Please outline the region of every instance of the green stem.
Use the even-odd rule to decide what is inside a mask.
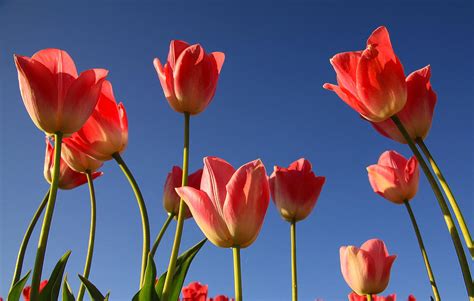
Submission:
[[[408,201],[404,201],[404,203],[406,207],[410,217],[418,242],[426,268],[428,274],[434,297],[436,301],[440,301],[441,300],[435,279],[428,257],[420,231],[418,226],[413,212],[411,206]]]
[[[151,249],[150,253],[153,258],[159,245],[163,236],[167,229],[170,223],[174,217],[176,215],[172,214],[169,214],[158,235]]]
[[[367,297],[367,301],[372,301],[373,300],[372,295],[373,294],[367,294],[366,297]]]
[[[150,245],[150,235],[148,215],[145,202],[139,187],[136,181],[128,167],[119,153],[114,153],[113,157],[116,161],[124,174],[128,180],[134,192],[138,205],[140,212],[142,223],[143,240],[142,253],[142,260],[140,278],[140,289],[142,287],[145,272]]]
[[[90,194],[91,215],[89,240],[85,266],[84,267],[83,277],[87,279],[89,278],[90,270],[91,268],[94,249],[95,236],[96,228],[96,203],[95,192],[92,175],[90,171],[86,171],[87,180],[89,188]],[[82,301],[85,291],[85,285],[81,282],[78,294],[77,300]]]
[[[240,247],[233,247],[233,254],[234,274],[234,281],[235,297],[235,301],[242,301],[242,289],[241,270],[240,249]]]
[[[444,192],[447,197],[461,230],[465,242],[469,250],[472,259],[474,260],[474,247],[472,239],[464,218],[462,213],[456,200],[450,188],[439,167],[429,151],[422,138],[418,138],[414,140],[419,146],[430,163],[431,166]]]
[[[464,252],[458,232],[456,228],[450,211],[438,185],[428,166],[416,146],[414,142],[397,116],[395,115],[390,118],[392,119],[407,142],[410,148],[416,157],[429,182],[434,193],[437,199],[445,220],[445,222],[450,233],[457,255],[462,272],[467,292],[470,300],[474,300],[474,285],[473,285],[469,267],[466,256]]]
[[[181,197],[180,202],[178,216],[176,229],[174,241],[171,254],[164,286],[163,291],[163,295],[162,300],[167,301],[169,292],[172,282],[176,267],[176,263],[179,251],[181,239],[185,217],[185,209],[186,205],[183,199]],[[188,172],[189,150],[190,113],[184,113],[184,118],[185,122],[184,127],[184,145],[183,149],[182,182],[182,186],[186,186],[188,182]]]
[[[16,282],[20,280],[22,269],[24,258],[29,241],[33,231],[42,213],[48,202],[49,194],[49,189],[43,199],[32,218],[29,224],[25,233],[19,249],[15,269],[14,274],[11,285],[11,289]]]
[[[59,132],[54,134],[54,140],[55,144],[54,151],[54,161],[52,179],[50,188],[50,192],[41,230],[37,250],[31,285],[31,295],[30,297],[31,301],[37,301],[39,296],[39,285],[41,281],[42,272],[48,239],[53,215],[58,187],[59,181],[60,162],[61,156],[62,133]]]
[[[291,232],[291,259],[292,281],[292,301],[297,301],[298,297],[297,282],[297,272],[296,251],[296,222],[292,221],[290,226]]]

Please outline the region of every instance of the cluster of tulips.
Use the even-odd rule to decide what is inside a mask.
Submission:
[[[83,300],[86,289],[92,300],[109,300],[109,294],[104,295],[90,280],[96,221],[94,180],[103,174],[99,170],[105,161],[114,160],[131,184],[140,211],[143,233],[142,258],[138,292],[131,300],[169,301],[186,300],[230,300],[225,295],[207,299],[207,287],[195,282],[183,288],[185,277],[193,259],[207,240],[220,248],[231,248],[233,252],[235,300],[243,300],[241,265],[241,250],[250,246],[257,238],[263,223],[271,197],[280,215],[290,226],[292,301],[298,300],[296,236],[296,223],[310,216],[325,182],[325,177],[316,176],[309,161],[303,158],[296,160],[287,167],[276,166],[269,177],[261,159],[251,161],[236,169],[222,158],[204,157],[204,167],[188,176],[190,118],[204,111],[213,99],[225,57],[221,52],[206,53],[199,44],[191,45],[177,40],[171,42],[167,61],[163,66],[158,58],[153,62],[165,96],[172,109],[184,116],[184,144],[182,168],[173,166],[164,184],[163,203],[168,217],[151,245],[147,208],[138,184],[122,156],[128,142],[128,121],[124,105],[116,102],[111,83],[107,79],[107,69],[90,69],[78,75],[74,62],[67,52],[57,49],[43,49],[30,57],[15,55],[20,91],[26,108],[34,124],[46,134],[44,176],[51,186],[29,224],[19,251],[8,300],[18,301],[22,294],[25,300],[38,301],[58,300],[62,287],[62,301]],[[446,181],[424,142],[431,126],[436,97],[430,83],[430,65],[418,70],[406,77],[400,60],[394,53],[387,29],[379,26],[371,35],[364,50],[337,54],[330,60],[337,74],[337,85],[325,84],[324,88],[333,91],[384,136],[409,146],[415,156],[407,159],[395,151],[384,151],[377,163],[367,168],[369,181],[375,192],[395,204],[404,204],[408,211],[421,251],[435,300],[441,300],[437,285],[417,223],[409,202],[417,193],[420,167],[426,176],[436,196],[458,257],[469,300],[474,300],[474,289],[467,256],[457,229],[459,227],[472,260],[474,253],[472,241],[462,213]],[[83,273],[79,276],[81,284],[75,296],[64,274],[70,250],[61,258],[47,280],[43,280],[43,266],[58,189],[71,189],[86,183],[90,186],[91,218],[88,249]],[[396,300],[396,295],[381,297],[389,282],[391,268],[397,256],[389,254],[384,242],[378,239],[369,239],[361,247],[345,246],[340,248],[341,273],[351,290],[348,300]],[[158,276],[153,259],[164,234],[174,219],[176,224],[175,236],[167,270]],[[24,257],[32,232],[44,212],[30,285],[26,286],[31,272],[22,275]],[[184,221],[192,217],[206,237],[188,250],[179,254]],[[431,170],[422,154],[431,164]]]

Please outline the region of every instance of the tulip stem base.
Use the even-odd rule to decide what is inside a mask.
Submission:
[[[152,257],[153,258],[161,241],[163,236],[167,229],[170,223],[174,217],[176,215],[172,214],[169,214],[159,233],[156,238],[154,243],[151,249],[150,253]]]
[[[391,118],[407,142],[410,148],[416,157],[426,177],[427,178],[436,197],[443,215],[454,245],[462,272],[466,288],[470,300],[474,300],[474,285],[472,282],[472,278],[466,256],[464,252],[458,232],[456,228],[450,211],[439,187],[427,164],[407,131],[398,117],[394,114]]]
[[[234,275],[234,281],[235,297],[235,301],[242,301],[242,290],[241,269],[240,248],[241,247],[233,247],[233,255]]]
[[[296,222],[292,221],[290,225],[291,248],[291,261],[292,283],[292,301],[297,301],[298,299],[297,277],[297,269],[296,248]]]
[[[116,161],[128,180],[134,192],[138,205],[140,212],[142,223],[143,240],[142,255],[142,260],[140,278],[140,288],[142,287],[144,275],[147,263],[147,259],[149,251],[150,245],[150,235],[148,215],[145,202],[143,198],[142,194],[138,185],[130,170],[119,153],[114,153],[113,157]]]
[[[372,301],[373,299],[372,294],[368,294],[366,295],[367,297],[367,301]]]
[[[186,205],[183,199],[181,197],[180,201],[175,236],[171,253],[167,272],[163,289],[162,301],[169,301],[168,297],[176,267],[176,263],[179,252],[180,245],[183,229],[186,209]],[[189,149],[190,123],[190,113],[184,113],[184,142],[183,153],[182,176],[182,186],[186,186],[188,182]]]
[[[474,247],[472,239],[468,228],[465,221],[464,217],[454,196],[449,186],[440,169],[423,140],[420,138],[414,139],[428,160],[434,172],[437,177],[454,213],[456,219],[460,227],[465,242],[469,250],[472,259],[474,260]]]
[[[94,249],[95,240],[96,224],[96,203],[95,192],[92,175],[90,171],[87,171],[86,173],[88,185],[89,186],[91,211],[90,222],[90,229],[88,247],[85,266],[84,267],[84,271],[82,276],[87,279],[89,278],[91,268]],[[82,301],[84,296],[85,290],[85,286],[81,281],[80,287],[78,293],[77,301]]]
[[[418,225],[413,212],[410,204],[408,201],[404,201],[404,203],[406,207],[408,212],[415,232],[422,255],[426,268],[428,274],[434,297],[436,301],[440,301],[441,300],[435,279],[428,257],[424,244]]]
[[[49,190],[48,190],[39,206],[33,216],[29,224],[25,233],[19,249],[13,277],[10,290],[16,282],[20,280],[22,269],[24,258],[26,251],[30,238],[41,215],[48,202],[49,196]]]
[[[37,250],[31,285],[31,293],[30,297],[31,301],[37,301],[39,297],[39,287],[41,280],[42,272],[46,250],[55,204],[59,181],[60,162],[61,156],[62,137],[63,137],[62,133],[54,133],[54,140],[55,145],[54,150],[54,164],[49,196],[41,230]]]

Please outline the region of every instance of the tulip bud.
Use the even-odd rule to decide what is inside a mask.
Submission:
[[[187,286],[182,288],[182,291],[183,301],[207,301],[208,287],[207,285],[204,285],[198,282],[192,282]]]

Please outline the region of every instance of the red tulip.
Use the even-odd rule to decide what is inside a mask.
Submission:
[[[264,165],[259,159],[248,163],[236,170],[224,160],[216,157],[205,157],[200,190],[190,187],[176,188],[177,193],[182,197],[188,206],[197,224],[209,240],[217,246],[226,248],[233,247],[245,248],[251,244],[257,237],[261,228],[269,203],[269,186]]]
[[[175,40],[170,42],[170,47],[167,62],[163,67],[158,57],[154,59],[154,66],[158,74],[160,82],[166,97],[171,107],[176,111],[182,113],[186,112],[192,115],[198,114],[205,110],[211,101],[215,93],[219,76],[225,57],[224,53],[220,52],[214,52],[207,54],[199,44],[191,45],[183,41]]]
[[[188,287],[183,287],[181,292],[183,296],[182,301],[207,301],[208,287],[207,285],[204,285],[198,282],[192,282],[192,283],[187,286]]]
[[[182,181],[182,169],[177,166],[173,166],[172,171],[168,175],[164,186],[163,201],[163,205],[166,211],[171,214],[177,215],[179,211],[180,198],[176,192],[175,188],[181,187]],[[201,178],[203,170],[199,169],[188,177],[188,186],[198,189],[200,189]],[[186,209],[185,218],[189,218],[192,217],[191,213],[187,207]]]
[[[392,294],[385,297],[381,296],[373,295],[372,298],[373,301],[396,301],[396,294]],[[352,293],[348,295],[349,301],[367,301],[367,297],[364,295],[365,296],[360,296],[353,292]],[[415,297],[412,295],[411,295],[408,297],[408,301],[416,301]]]
[[[75,171],[69,167],[62,157],[60,160],[59,181],[58,187],[61,189],[68,190],[75,188],[84,184],[87,182],[87,178],[85,174]],[[44,176],[48,183],[52,183],[52,179],[54,160],[54,147],[50,144],[49,139],[46,139],[46,148],[45,157],[44,172]],[[92,178],[94,179],[102,175],[102,172],[92,172]]]
[[[381,155],[377,164],[367,167],[368,174],[370,183],[374,191],[391,202],[398,204],[402,204],[406,201],[410,200],[417,194],[419,179],[419,171],[417,159],[413,156],[408,160],[398,153],[394,151],[386,151]]]
[[[117,104],[113,92],[111,82],[105,81],[103,85],[97,106],[91,116],[80,130],[69,138],[64,139],[64,143],[68,146],[84,153],[100,161],[104,161],[112,159],[112,155],[116,153],[120,153],[124,151],[128,142],[128,122],[126,112],[122,103]]]
[[[31,287],[32,286],[28,286],[24,288],[22,293],[25,301],[30,301]],[[47,284],[48,282],[48,280],[45,280],[40,283],[39,291],[41,292]]]
[[[378,28],[372,33],[367,42],[367,48],[363,51],[347,52],[336,54],[330,61],[336,72],[338,85],[328,84],[324,84],[323,88],[333,91],[345,102],[352,108],[368,120],[376,122],[384,121],[397,113],[402,109],[406,102],[407,96],[405,78],[403,67],[398,58],[393,51],[388,32],[384,26]]]
[[[406,78],[407,90],[407,102],[403,109],[397,115],[398,117],[410,135],[412,139],[420,138],[423,139],[427,136],[431,127],[434,110],[437,98],[436,94],[433,90],[430,82],[431,70],[429,65],[412,73]],[[407,143],[393,121],[391,119],[378,123],[372,123],[375,129],[381,134],[398,142],[405,144]]]
[[[224,295],[219,295],[213,298],[209,298],[208,301],[233,301],[233,299],[228,297]]]
[[[344,246],[340,248],[340,255],[341,271],[346,282],[353,291],[360,295],[377,294],[383,291],[387,286],[389,281],[391,268],[396,256],[394,255],[389,255],[386,247],[383,241],[376,239],[367,240],[360,248],[353,246]]]
[[[314,207],[321,191],[322,187],[325,182],[325,177],[317,177],[312,170],[312,164],[307,160],[302,158],[290,164],[289,168],[284,168],[277,166],[274,167],[274,171],[270,177],[269,181],[272,198],[276,205],[282,217],[289,222],[303,220],[310,214]]]
[[[45,49],[37,52],[31,58],[24,56],[14,55],[15,63],[17,68],[20,91],[26,108],[32,120],[39,129],[49,134],[61,132],[66,135],[70,135],[80,129],[92,113],[97,103],[101,87],[108,71],[103,69],[92,69],[83,72],[78,76],[74,62],[67,52],[59,49]]]
[[[62,159],[66,162],[69,167],[78,172],[84,173],[87,172],[93,172],[100,168],[103,164],[103,162],[97,160],[78,150],[73,146],[63,143],[61,150],[61,155]]]

